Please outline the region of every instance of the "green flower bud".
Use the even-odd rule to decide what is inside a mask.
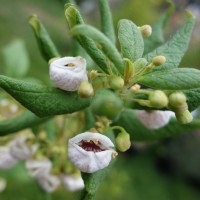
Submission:
[[[116,142],[117,149],[122,152],[123,152],[127,151],[130,147],[131,146],[130,135],[126,132],[120,132],[117,136],[115,140]]]
[[[172,107],[176,107],[181,105],[185,103],[186,103],[186,96],[181,92],[175,92],[169,95],[169,103]]]
[[[140,27],[139,28],[141,32],[143,37],[145,38],[149,37],[152,33],[152,27],[149,25],[144,25]]]
[[[152,62],[154,66],[159,66],[165,63],[166,61],[166,57],[161,55],[159,56],[157,56],[152,59]]]
[[[193,120],[193,116],[192,115],[189,111],[190,110],[186,110],[181,114],[176,114],[176,117],[179,122],[183,124],[185,124],[189,123]]]
[[[150,105],[153,107],[158,108],[163,108],[167,106],[168,104],[168,99],[166,95],[163,91],[159,90],[155,90],[157,91],[152,92],[149,96]]]
[[[82,82],[79,87],[78,91],[78,95],[82,98],[89,98],[93,96],[94,95],[94,91],[92,85],[88,82]]]
[[[122,89],[124,85],[124,81],[121,77],[114,75],[113,75],[109,77],[109,84],[111,88],[115,90]]]
[[[123,101],[117,96],[112,92],[108,90],[100,90],[95,96],[92,102],[92,110],[95,114],[100,116],[104,116],[110,119],[115,119],[120,113],[123,107]]]

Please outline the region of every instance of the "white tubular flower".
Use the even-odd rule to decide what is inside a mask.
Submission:
[[[29,158],[35,150],[35,146],[29,147],[26,142],[27,138],[28,137],[22,136],[18,136],[16,139],[11,142],[10,151],[11,155],[17,159],[21,160],[25,160]]]
[[[80,57],[66,57],[60,58],[54,61],[50,64],[50,78],[55,84],[58,88],[68,91],[77,91],[81,83],[88,80],[86,68],[86,60],[83,58],[79,56]]]
[[[12,168],[15,164],[16,166],[17,161],[10,153],[10,148],[6,146],[4,147],[0,147],[0,168],[3,169],[8,169]]]
[[[0,178],[0,192],[3,192],[5,189],[7,185],[7,183],[6,179],[5,179],[1,177]]]
[[[70,191],[72,192],[83,189],[84,187],[84,183],[82,177],[79,175],[74,174],[76,175],[71,174],[73,175],[64,175],[64,173],[61,177],[62,182],[65,188]]]
[[[56,176],[49,174],[46,175],[41,177],[37,179],[39,184],[42,188],[44,191],[48,192],[52,192],[56,190],[60,184],[60,179]]]
[[[161,111],[157,110],[151,111],[139,110],[136,112],[137,116],[142,124],[146,127],[150,129],[158,129],[168,124],[170,118],[175,116],[174,112],[168,111]]]
[[[111,140],[107,137],[101,134],[97,133],[86,132],[78,135],[74,137],[69,140],[68,150],[68,154],[69,158],[73,164],[83,172],[90,173],[92,173],[104,168],[108,166],[112,158],[113,157],[117,156],[117,152],[111,148],[115,146],[114,145]]]
[[[26,163],[26,168],[28,169],[29,173],[32,177],[38,178],[48,175],[50,173],[52,165],[51,161],[46,159],[47,160],[27,160]]]

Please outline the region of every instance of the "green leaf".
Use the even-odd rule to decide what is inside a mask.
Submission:
[[[57,50],[48,33],[43,25],[36,16],[31,16],[29,19],[29,23],[31,26],[33,30],[38,43],[39,48],[42,55],[47,62],[52,58],[56,57],[60,57],[60,55]]]
[[[29,128],[33,126],[35,126],[44,122],[50,119],[48,118],[40,118],[31,112],[30,111],[26,111],[24,112],[18,116],[14,118],[6,120],[0,121],[0,136],[9,135],[7,134],[15,133],[24,129]]]
[[[161,68],[164,69],[174,68],[178,67],[182,59],[182,58],[187,50],[191,35],[193,27],[194,27],[195,19],[190,14],[185,24],[180,28],[172,38],[163,45],[157,48],[151,52],[144,56],[150,63],[153,58],[154,57],[158,55],[162,55],[166,57],[166,62],[158,68],[157,69],[155,68],[154,70],[160,70]]]
[[[14,41],[5,46],[2,50],[2,53],[5,67],[4,70],[4,74],[8,76],[19,78],[23,77],[26,75],[29,68],[29,63],[30,65],[29,59],[25,45],[23,40],[14,40]]]
[[[80,44],[86,51],[97,65],[106,73],[109,73],[107,66],[106,57],[101,50],[98,49],[94,41],[88,37],[86,36],[77,36],[76,38]],[[65,15],[69,28],[72,29],[75,25],[80,24],[84,24],[84,22],[78,10],[71,4],[66,4],[65,7]],[[114,68],[113,69],[114,71]]]
[[[37,115],[41,117],[51,116],[55,115],[71,113],[78,111],[85,108],[90,105],[90,100],[88,99],[81,99],[76,92],[68,92],[55,88],[39,85],[41,84],[35,84],[0,75],[0,87],[1,87],[18,101],[24,106],[31,111]]]
[[[166,24],[174,10],[174,3],[172,2],[168,2],[170,3],[169,7],[165,12],[152,26],[152,35],[149,37],[144,39],[144,48],[145,46],[144,54],[145,54],[151,51],[157,47],[164,43],[164,39],[163,30]]]
[[[183,90],[184,93],[187,97],[187,103],[190,111],[192,111],[199,107],[200,105],[200,88],[195,88],[197,89],[187,90]]]
[[[197,88],[200,86],[200,71],[196,69],[188,68],[177,68],[169,70],[154,71],[146,74],[138,78],[138,80],[137,80],[139,83],[152,88],[166,90],[183,90]]]
[[[99,0],[100,13],[101,19],[101,24],[102,32],[111,40],[114,45],[116,41],[116,38],[114,28],[113,22],[112,15],[109,5],[108,0]]]
[[[102,50],[113,63],[120,73],[123,74],[123,62],[121,56],[116,48],[106,36],[97,29],[89,25],[85,25],[83,24],[81,25],[77,25],[73,28],[71,29],[71,33],[74,35],[86,35],[94,40],[98,43],[103,47]]]
[[[133,62],[142,57],[144,50],[144,43],[142,35],[140,31],[136,25],[131,21],[129,20],[123,19],[119,21],[118,28],[118,37],[120,44],[121,48],[122,56],[129,59]]]
[[[149,141],[158,140],[186,133],[191,131],[198,130],[200,127],[200,120],[194,119],[191,123],[184,125],[180,124],[174,119],[171,120],[167,126],[166,124],[166,126],[156,130],[152,129],[148,129],[142,125],[142,124],[138,119],[136,115],[134,110],[128,109],[127,109],[122,112],[120,117],[118,120],[115,124],[124,127],[126,131],[130,134],[132,140],[135,141]]]

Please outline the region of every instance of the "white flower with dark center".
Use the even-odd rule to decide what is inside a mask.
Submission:
[[[175,116],[174,112],[168,111],[161,111],[157,110],[149,111],[141,110],[137,110],[136,113],[138,118],[142,124],[146,127],[150,129],[158,129],[168,124],[170,118]]]
[[[107,137],[101,134],[97,133],[86,132],[78,135],[74,137],[69,140],[68,150],[68,154],[69,158],[73,164],[83,172],[90,173],[92,173],[104,168],[108,166],[112,158],[116,156],[117,152],[113,149],[114,145],[111,140]]]
[[[7,146],[1,146],[0,149],[0,168],[3,169],[9,169],[13,167],[13,166],[17,164],[17,159],[14,158],[10,153],[10,148]]]
[[[47,192],[52,192],[56,190],[60,184],[60,179],[56,176],[50,174],[46,174],[46,175],[39,178],[37,178],[37,180],[42,189]]]
[[[26,168],[28,169],[29,173],[32,177],[38,178],[48,175],[50,173],[52,166],[52,164],[50,160],[44,159],[46,160],[27,160],[26,163]]]
[[[22,136],[18,136],[16,139],[11,142],[10,151],[11,155],[17,159],[21,160],[25,160],[29,158],[36,149],[36,145],[33,145],[29,147],[27,143],[26,144],[27,138],[28,137]]]
[[[55,84],[58,88],[68,91],[74,91],[78,90],[79,87],[82,82],[88,81],[87,73],[86,68],[86,60],[83,58],[79,56],[80,57],[66,57],[60,58],[54,61],[50,64],[50,78]]]
[[[83,180],[81,176],[76,174],[74,175],[72,174],[68,175],[64,175],[64,173],[61,177],[62,182],[65,188],[70,191],[72,192],[75,191],[80,190],[84,188],[84,184]]]

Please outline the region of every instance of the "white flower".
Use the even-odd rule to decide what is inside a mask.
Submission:
[[[65,188],[68,190],[72,192],[75,191],[80,190],[84,188],[84,184],[83,180],[81,176],[76,174],[75,175],[71,174],[73,175],[64,175],[64,173],[61,177],[61,179]]]
[[[5,169],[9,169],[13,167],[17,162],[17,161],[10,153],[10,148],[7,146],[2,147],[1,145],[0,150],[0,168]]]
[[[37,145],[33,145],[29,147],[26,142],[27,141],[27,137],[23,136],[18,136],[16,139],[11,142],[10,151],[11,155],[17,159],[21,160],[25,160],[29,158],[36,150]]]
[[[5,179],[1,177],[0,178],[0,192],[4,191],[7,185],[7,183],[6,179]]]
[[[52,192],[56,190],[60,184],[60,179],[56,176],[50,174],[46,174],[46,175],[41,177],[37,179],[39,184],[43,189],[44,190],[47,192]]]
[[[26,168],[27,168],[29,172],[32,177],[39,178],[45,176],[49,174],[51,170],[52,164],[50,160],[44,159],[46,160],[27,160],[26,163]]]
[[[174,112],[168,111],[162,111],[156,110],[152,111],[138,110],[136,112],[137,116],[142,124],[146,127],[152,129],[158,129],[168,124],[170,118],[175,116]]]
[[[68,91],[77,91],[81,83],[88,80],[86,68],[86,60],[83,58],[79,56],[80,57],[66,57],[60,58],[54,61],[50,64],[50,78],[55,84],[58,88]]]
[[[86,132],[78,135],[74,137],[69,140],[68,150],[68,154],[69,158],[73,164],[83,172],[92,173],[104,168],[108,166],[112,158],[116,156],[117,155],[116,151],[113,150],[114,145],[111,140],[107,137],[101,134],[97,133]]]

